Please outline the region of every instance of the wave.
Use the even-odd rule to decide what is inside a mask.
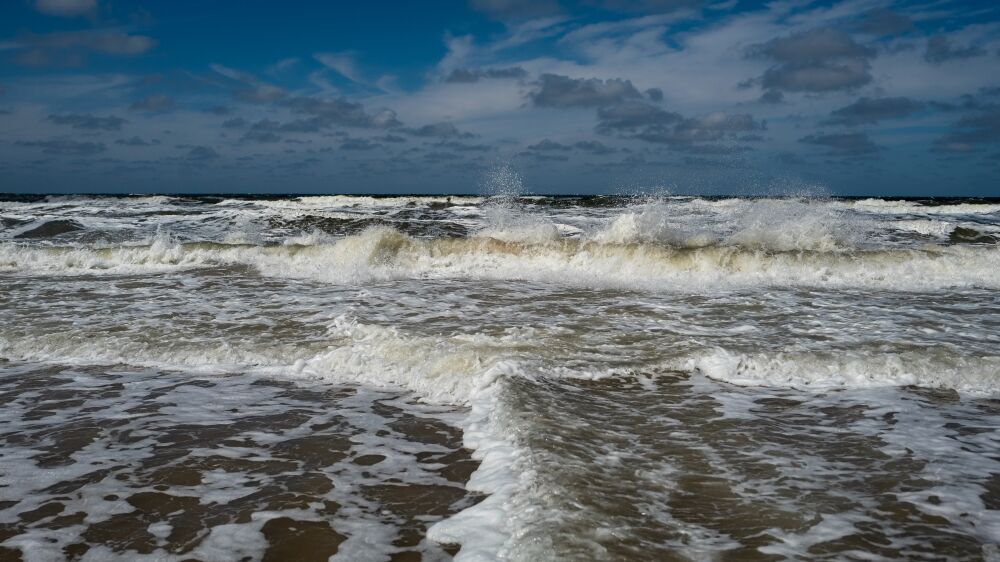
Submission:
[[[21,274],[79,275],[155,273],[189,269],[235,266],[253,268],[262,275],[342,284],[401,279],[466,279],[543,281],[573,286],[668,291],[726,290],[762,286],[774,287],[789,286],[881,289],[911,291],[964,287],[1000,288],[1000,248],[993,245],[837,251],[770,251],[723,245],[689,248],[650,243],[604,243],[587,239],[512,237],[515,241],[500,239],[486,234],[469,238],[413,238],[387,227],[372,227],[359,234],[316,245],[234,245],[206,242],[181,243],[162,233],[148,245],[109,247],[38,247],[10,243],[0,244],[0,271]]]
[[[951,351],[937,351],[928,349],[889,353],[850,351],[756,353],[748,354],[717,348],[677,362],[674,367],[680,370],[701,373],[713,379],[741,386],[768,386],[804,389],[865,388],[893,386],[913,386],[949,389],[973,395],[994,396],[1000,394],[1000,356],[960,356]]]

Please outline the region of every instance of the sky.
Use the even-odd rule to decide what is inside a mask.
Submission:
[[[519,178],[525,192],[545,194],[631,193],[1000,196],[1000,3],[927,0],[772,1],[724,0],[477,0],[332,2],[59,0],[8,0],[0,4],[0,192],[321,193],[474,193],[518,187],[498,184],[498,178]]]

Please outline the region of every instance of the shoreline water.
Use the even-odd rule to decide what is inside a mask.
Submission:
[[[407,198],[227,198],[203,206],[167,197],[83,198],[0,202],[0,383],[9,406],[0,420],[2,483],[0,547],[25,559],[255,559],[299,555],[305,543],[344,560],[457,560],[908,558],[983,559],[1000,537],[999,408],[1000,296],[995,275],[1000,257],[1000,203],[964,200],[942,205],[884,199],[639,198],[582,204],[571,199]]]

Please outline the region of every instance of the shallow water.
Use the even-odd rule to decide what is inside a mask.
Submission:
[[[567,560],[998,559],[1000,536],[1000,204],[994,201],[905,201],[814,199],[417,198],[321,197],[262,199],[59,197],[0,201],[0,440],[0,554],[13,559],[279,560],[284,559],[389,560]]]

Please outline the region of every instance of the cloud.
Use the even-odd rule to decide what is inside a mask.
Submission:
[[[230,119],[222,122],[222,127],[227,128],[242,128],[247,126],[247,121],[241,117]]]
[[[42,13],[53,16],[62,17],[76,17],[91,14],[95,11],[97,4],[97,0],[35,0],[34,5],[36,10]]]
[[[883,36],[896,35],[913,29],[913,22],[910,17],[888,9],[882,8],[877,8],[869,11],[863,14],[857,28],[860,31],[872,35]]]
[[[317,53],[313,55],[314,59],[326,67],[335,71],[344,77],[354,82],[361,83],[365,83],[357,69],[353,53],[346,52],[338,53],[331,53]]]
[[[120,30],[112,29],[93,30],[60,32],[44,34],[29,34],[7,44],[9,50],[15,51],[14,62],[25,66],[39,66],[57,64],[76,65],[84,63],[87,53],[95,53],[116,56],[136,56],[147,52],[156,45],[156,40],[142,35],[132,35]]]
[[[400,136],[389,134],[379,136],[373,139],[383,142],[394,143],[403,143],[408,142],[406,138]]]
[[[146,141],[136,135],[127,139],[119,139],[115,141],[115,144],[124,146],[137,147],[153,146],[160,144],[160,140],[153,139],[150,141]]]
[[[571,151],[573,147],[552,141],[547,138],[537,143],[529,146],[526,149],[537,151]]]
[[[381,148],[381,144],[373,142],[368,139],[362,138],[353,138],[347,140],[340,145],[340,150],[371,150]]]
[[[872,141],[866,133],[856,132],[852,133],[814,134],[799,139],[800,143],[829,148],[830,154],[840,156],[860,156],[871,155],[878,152],[882,149]]]
[[[608,146],[598,141],[578,141],[572,145],[575,148],[582,151],[588,152],[595,155],[604,155],[613,153],[617,151],[616,149]]]
[[[116,116],[101,117],[88,114],[69,114],[65,115],[48,115],[47,120],[59,125],[69,126],[75,129],[102,131],[118,131],[127,120]]]
[[[442,122],[438,123],[430,124],[417,128],[412,128],[404,129],[405,132],[415,136],[422,137],[449,138],[462,138],[464,139],[476,137],[472,133],[460,131],[454,124],[447,122]]]
[[[995,105],[963,117],[953,124],[951,133],[935,141],[934,149],[943,152],[970,152],[977,151],[984,145],[1000,143],[1000,106]]]
[[[740,149],[708,147],[700,143],[739,140],[736,134],[765,130],[766,124],[758,121],[748,114],[736,114],[717,112],[685,119],[682,115],[642,102],[629,102],[621,105],[598,109],[598,121],[596,132],[603,134],[614,134],[623,138],[635,139],[658,144],[664,144],[674,150],[709,153],[731,153]]]
[[[598,5],[606,10],[646,14],[668,12],[689,8],[696,8],[703,3],[699,0],[591,0],[589,3]]]
[[[666,111],[653,105],[643,102],[632,101],[608,107],[600,107],[597,112],[598,120],[597,131],[603,134],[612,134],[664,126],[678,122],[682,120],[682,115]]]
[[[130,105],[129,109],[133,110],[148,111],[152,112],[165,111],[175,108],[175,100],[169,96],[161,94],[147,96],[137,101]]]
[[[772,104],[781,104],[784,100],[784,95],[781,91],[772,89],[764,92],[759,99],[760,103]]]
[[[52,139],[44,141],[19,141],[15,143],[20,146],[35,147],[41,147],[44,154],[82,156],[90,156],[104,152],[107,147],[102,143],[88,142],[84,142],[62,139]]]
[[[768,58],[778,63],[766,70],[760,78],[760,84],[766,90],[779,90],[789,92],[812,92],[816,93],[855,89],[872,81],[869,60],[875,57],[875,51],[856,42],[844,32],[828,28],[823,28],[774,39],[762,44],[755,45],[748,51],[751,57]]]
[[[644,92],[648,98],[652,101],[657,102],[661,102],[664,97],[662,90],[658,88],[649,88]]]
[[[958,48],[954,46],[948,38],[942,35],[937,35],[932,37],[928,40],[924,56],[924,60],[932,64],[939,64],[951,60],[958,60],[971,58],[986,55],[985,51],[979,47],[971,46],[963,48]]]
[[[482,79],[520,79],[527,76],[527,71],[520,67],[480,69],[455,69],[443,80],[448,83],[475,83]]]
[[[456,151],[465,152],[486,152],[492,150],[491,146],[483,144],[465,144],[458,141],[451,140],[449,141],[444,141],[433,144],[434,147],[443,148],[448,148]]]
[[[853,103],[831,112],[831,116],[823,124],[848,126],[874,124],[884,120],[902,118],[913,114],[921,110],[925,104],[905,97],[893,97],[872,99],[867,97],[862,97]]]
[[[264,103],[277,101],[283,99],[287,94],[286,90],[278,86],[267,84],[260,84],[248,89],[239,89],[234,92],[234,96],[240,100],[255,103]]]
[[[194,162],[205,162],[218,159],[220,155],[213,148],[205,146],[192,146],[185,155],[183,159]]]
[[[231,80],[241,83],[240,87],[233,92],[234,98],[244,101],[254,103],[268,103],[278,101],[286,97],[287,92],[284,88],[261,81],[251,74],[216,63],[212,63],[208,66],[215,72]]]
[[[618,104],[626,100],[641,99],[642,96],[629,80],[615,79],[602,80],[597,78],[583,79],[576,79],[554,74],[543,74],[537,84],[538,88],[529,95],[535,106],[558,108],[591,107],[603,107]]]
[[[344,126],[360,128],[377,128],[382,129],[399,127],[402,125],[392,110],[383,109],[373,114],[367,113],[362,104],[341,99],[305,97],[296,97],[283,103],[299,114],[307,115],[312,117],[311,124],[317,127]]]
[[[470,0],[470,7],[491,17],[504,20],[528,18],[554,14],[560,12],[559,4],[554,0]]]

